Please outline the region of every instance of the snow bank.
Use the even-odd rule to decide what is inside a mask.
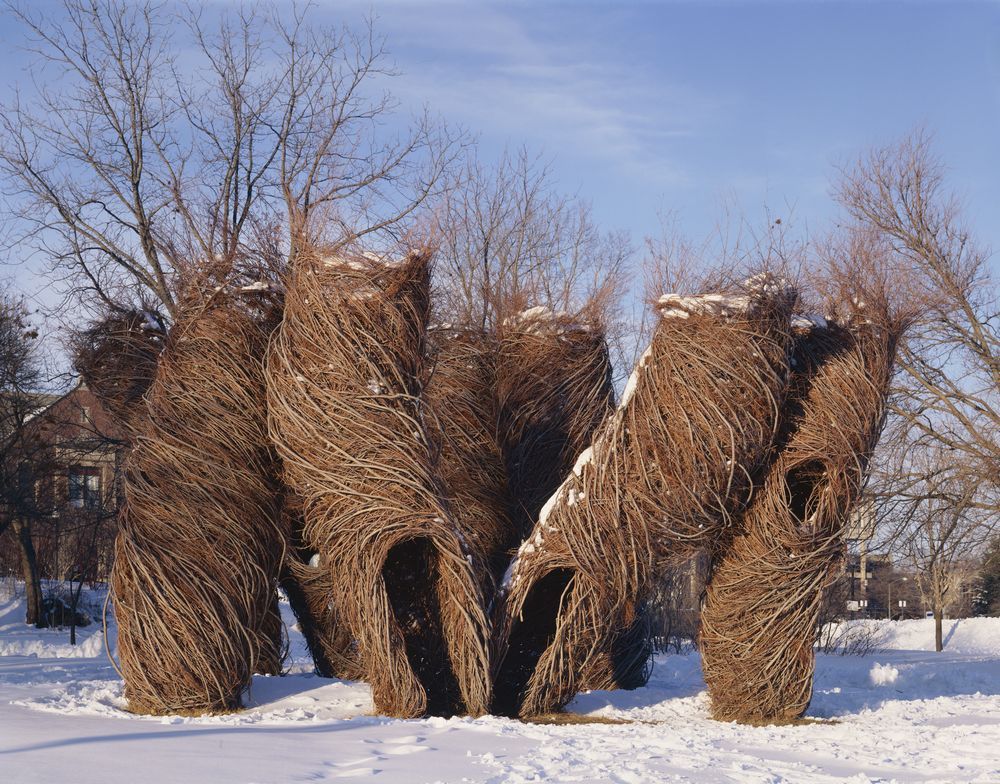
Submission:
[[[74,658],[94,658],[102,655],[105,649],[102,629],[100,624],[92,624],[77,631],[78,644],[72,646],[67,642],[61,643],[38,639],[16,638],[8,640],[0,639],[0,656],[32,656],[49,659]],[[51,632],[64,639],[68,639],[69,630],[38,630]]]
[[[917,651],[934,651],[935,645],[934,619],[930,618],[917,619],[897,621],[881,620],[862,620],[846,621],[836,625],[832,631],[840,635],[849,637],[854,633],[868,633],[876,642],[876,650]],[[944,652],[974,656],[1000,656],[1000,618],[966,618],[943,621]]]
[[[77,645],[69,644],[69,628],[39,629],[25,624],[25,606],[23,596],[13,595],[8,591],[5,599],[0,601],[0,656],[30,656],[42,659],[90,659],[104,656],[105,648],[103,627],[100,620],[76,629]],[[80,599],[89,606],[100,606],[104,593],[88,591]],[[110,638],[113,646],[115,637],[113,627]]]
[[[1000,618],[966,618],[955,620],[944,620],[942,628],[945,652],[956,654],[987,656],[1000,656]],[[927,651],[934,651],[934,619],[921,619],[893,622],[885,621],[881,622],[888,630],[886,647],[896,650]]]

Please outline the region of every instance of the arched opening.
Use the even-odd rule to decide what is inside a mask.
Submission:
[[[795,466],[785,474],[786,495],[789,511],[800,526],[807,525],[818,504],[818,500],[815,495],[816,489],[825,476],[826,468],[822,461],[814,460]]]
[[[428,715],[451,716],[462,712],[461,692],[453,668],[441,621],[441,609],[439,592],[438,555],[433,543],[428,538],[415,538],[397,544],[389,552],[383,564],[381,573],[393,615],[404,640],[407,659],[416,677],[422,685],[427,696],[427,711]]]
[[[507,651],[498,673],[494,688],[494,714],[516,716],[523,701],[528,684],[541,656],[553,641],[564,596],[571,590],[574,573],[568,569],[557,569],[545,575],[532,586],[524,605],[521,617],[514,620],[510,632]]]

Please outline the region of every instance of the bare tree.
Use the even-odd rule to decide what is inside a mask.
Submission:
[[[26,623],[39,625],[42,621],[42,593],[36,553],[31,534],[31,523],[39,514],[36,483],[45,473],[45,444],[36,431],[27,425],[39,406],[36,390],[41,378],[36,342],[37,334],[28,322],[28,314],[22,302],[5,293],[0,300],[0,535],[9,528],[16,542],[26,593]]]
[[[943,650],[942,620],[945,610],[958,599],[959,588],[968,576],[965,568],[971,557],[981,549],[987,539],[987,528],[981,521],[982,512],[973,507],[977,489],[971,482],[971,477],[953,469],[950,456],[945,456],[938,452],[924,468],[924,481],[908,493],[911,500],[909,516],[911,527],[903,545],[913,565],[916,581],[925,605],[933,610],[935,625],[935,650]]]
[[[471,156],[441,208],[437,221],[437,262],[439,315],[445,319],[474,324],[484,329],[496,327],[507,317],[526,307],[543,306],[557,312],[594,319],[613,330],[619,317],[617,309],[622,291],[624,269],[632,251],[626,234],[601,232],[595,224],[588,205],[556,190],[551,170],[539,159],[522,150],[515,153],[505,152],[495,166],[488,166]]]
[[[712,232],[699,241],[694,241],[682,231],[676,213],[660,214],[660,234],[646,239],[645,285],[648,295],[655,296],[665,293],[693,294],[723,288],[752,274],[768,272],[796,281],[802,276],[809,248],[807,239],[796,230],[791,206],[783,218],[765,204],[760,219],[754,219],[730,205],[724,205]]]
[[[933,154],[928,136],[919,130],[896,143],[872,150],[842,171],[835,192],[849,219],[843,228],[858,255],[874,258],[888,273],[895,296],[909,299],[913,323],[900,347],[898,375],[891,401],[892,415],[877,458],[872,486],[883,540],[907,554],[916,569],[918,586],[935,616],[936,648],[942,645],[941,617],[954,594],[961,564],[978,549],[1000,519],[1000,342],[997,289],[989,274],[989,252],[975,242],[962,220],[959,200],[944,189],[944,167]]]
[[[682,653],[685,647],[695,644],[698,631],[702,597],[710,569],[709,559],[704,553],[666,572],[656,585],[646,611],[649,618],[651,643],[655,651]]]
[[[979,572],[979,582],[977,595],[975,598],[973,610],[975,614],[1000,617],[1000,534],[994,534],[985,550]]]
[[[901,347],[899,365],[902,371],[895,393],[893,411],[899,418],[908,450],[924,445],[947,458],[977,492],[965,501],[972,508],[992,512],[984,521],[995,525],[1000,507],[1000,338],[998,331],[998,291],[989,274],[989,251],[977,245],[962,222],[959,201],[944,190],[942,164],[933,156],[928,137],[919,131],[896,144],[874,150],[843,171],[836,192],[856,231],[867,233],[882,248],[895,277],[894,290],[907,293],[917,307],[913,325]]]
[[[694,294],[724,291],[754,275],[768,273],[797,285],[802,280],[809,249],[807,239],[797,231],[789,214],[782,218],[765,205],[759,221],[728,205],[724,205],[713,231],[697,242],[682,231],[676,213],[661,213],[659,234],[645,239],[646,250],[643,261],[645,299],[654,300],[667,293]],[[644,308],[641,314],[634,317],[634,361],[647,344],[658,317],[656,309]]]
[[[397,138],[382,131],[397,106],[376,84],[392,72],[383,44],[370,21],[359,30],[317,24],[301,6],[208,15],[192,6],[176,16],[164,6],[120,0],[64,0],[61,15],[13,5],[10,12],[24,27],[33,61],[34,91],[15,95],[0,112],[0,167],[17,214],[14,248],[38,252],[62,277],[71,295],[87,304],[143,303],[174,313],[179,279],[190,264],[213,265],[227,273],[241,247],[279,226],[283,254],[294,254],[299,239],[332,234],[334,240],[398,241],[426,199],[439,193],[459,145],[425,114]]]

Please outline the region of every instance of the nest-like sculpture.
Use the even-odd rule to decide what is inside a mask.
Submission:
[[[499,712],[526,717],[552,712],[565,705],[581,686],[611,688],[644,679],[648,653],[641,623],[643,604],[658,571],[723,537],[765,466],[777,427],[786,384],[792,293],[768,280],[757,280],[742,294],[729,297],[662,298],[661,317],[651,344],[629,382],[620,405],[541,511],[533,533],[522,545],[505,581],[499,615],[495,706]]]
[[[429,376],[423,390],[423,397],[430,414],[428,418],[437,443],[437,470],[448,496],[455,520],[474,559],[485,599],[489,601],[520,537],[510,520],[511,501],[503,455],[498,442],[498,401],[495,387],[497,344],[491,334],[469,328],[439,327],[431,333]]]
[[[811,699],[814,665],[814,633],[824,589],[834,577],[844,551],[845,526],[862,484],[868,459],[880,433],[898,330],[883,313],[874,323],[859,318],[850,330],[834,325],[816,327],[796,338],[791,386],[781,438],[782,449],[746,513],[741,534],[718,555],[706,594],[699,640],[705,676],[710,692],[713,717],[751,723],[794,720],[802,715]]]
[[[127,431],[138,425],[137,414],[141,417],[143,396],[152,384],[159,355],[163,347],[165,331],[162,321],[150,311],[130,310],[118,310],[108,315],[79,334],[74,343],[74,367],[108,413]]]
[[[142,714],[224,712],[237,708],[254,672],[276,672],[281,661],[280,620],[276,615],[276,582],[283,544],[278,522],[279,496],[267,434],[262,362],[268,335],[262,319],[222,292],[209,301],[190,306],[172,329],[145,400],[126,467],[125,494],[111,584],[119,634],[119,654],[129,708]]]
[[[496,393],[498,401],[498,438],[507,472],[512,505],[510,515],[519,542],[530,533],[544,504],[563,481],[577,457],[590,442],[597,429],[613,408],[614,398],[608,349],[603,331],[591,325],[579,323],[567,316],[539,307],[525,311],[506,320],[500,329],[496,363]]]
[[[371,686],[376,710],[394,716],[485,712],[489,703],[488,628],[477,579],[449,509],[434,465],[434,451],[420,396],[429,290],[428,258],[414,254],[400,264],[385,264],[361,258],[347,260],[304,252],[296,258],[287,283],[283,321],[271,347],[267,375],[271,435],[284,462],[284,479],[303,504],[302,538],[332,579],[334,605],[357,644],[362,669]]]

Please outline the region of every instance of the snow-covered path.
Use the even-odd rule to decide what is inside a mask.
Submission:
[[[193,719],[136,717],[122,711],[121,683],[105,657],[100,629],[88,626],[75,650],[66,644],[66,632],[24,628],[19,601],[0,602],[0,781],[101,783],[378,781],[393,782],[633,782],[656,781],[733,782],[1000,782],[1000,619],[973,619],[948,623],[949,647],[942,655],[925,650],[933,635],[928,621],[889,624],[885,649],[865,657],[819,656],[815,698],[808,715],[818,721],[798,726],[754,728],[715,722],[707,718],[707,698],[696,655],[660,657],[648,687],[632,692],[595,692],[579,696],[572,712],[626,722],[535,726],[498,718],[401,721],[370,716],[370,697],[365,684],[330,681],[307,674],[299,636],[292,630],[293,674],[279,678],[258,677],[247,701],[250,707],[239,715]]]

